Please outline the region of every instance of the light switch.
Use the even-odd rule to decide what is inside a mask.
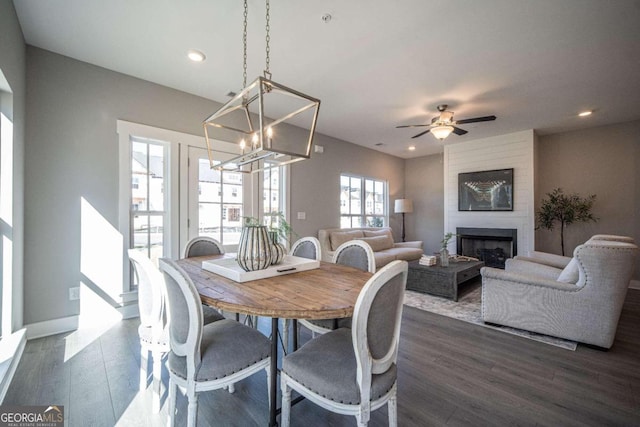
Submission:
[[[306,212],[297,212],[297,219],[300,220],[306,220]]]

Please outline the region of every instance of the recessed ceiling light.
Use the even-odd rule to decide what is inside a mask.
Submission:
[[[578,115],[581,117],[585,117],[590,115],[594,112],[590,110],[585,110],[587,111],[580,112]]]
[[[187,55],[189,59],[195,62],[203,62],[206,58],[205,54],[198,50],[192,49],[190,50],[189,50]]]
[[[417,148],[413,145],[412,145],[408,147],[409,152],[410,151],[413,151]]]

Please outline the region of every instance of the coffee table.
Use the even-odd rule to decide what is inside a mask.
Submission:
[[[419,292],[445,297],[457,301],[459,285],[480,275],[480,270],[485,264],[481,261],[464,261],[450,262],[448,267],[442,267],[439,263],[433,266],[426,266],[422,265],[417,261],[409,262],[407,282],[407,289]]]

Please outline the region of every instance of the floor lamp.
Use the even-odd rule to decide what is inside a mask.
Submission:
[[[412,200],[408,199],[396,199],[395,202],[395,213],[402,213],[402,242],[405,242],[405,213],[409,213],[413,212],[413,204]]]

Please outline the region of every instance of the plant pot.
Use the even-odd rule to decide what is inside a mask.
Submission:
[[[286,248],[277,240],[279,239],[277,231],[270,231],[268,232],[270,239],[271,245],[272,245],[271,249],[272,253],[271,265],[276,265],[281,263],[286,253]]]
[[[271,264],[272,258],[272,245],[268,237],[266,226],[245,226],[242,229],[237,256],[237,261],[241,268],[246,271],[254,271],[268,268]]]
[[[440,263],[442,267],[448,267],[449,265],[449,252],[447,248],[442,248],[440,251]]]

